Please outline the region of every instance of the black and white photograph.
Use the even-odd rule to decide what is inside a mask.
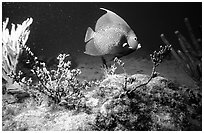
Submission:
[[[2,72],[2,91],[1,95],[2,109],[2,131],[202,131],[202,1],[173,2],[149,1],[72,1],[22,1],[5,1],[1,2],[2,12]]]

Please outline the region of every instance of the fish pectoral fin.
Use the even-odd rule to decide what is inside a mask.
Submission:
[[[140,43],[139,43],[137,47],[137,49],[140,49],[142,47]]]
[[[85,38],[85,42],[87,42],[93,38],[94,32],[89,26],[86,32]]]
[[[124,47],[128,45],[129,44],[125,43],[121,46]]]
[[[98,56],[102,55],[100,51],[98,51],[98,50],[95,46],[94,40],[92,39],[86,44],[86,48],[84,49],[86,49],[84,53],[90,55],[94,56]]]

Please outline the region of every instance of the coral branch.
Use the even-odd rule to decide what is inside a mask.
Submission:
[[[184,19],[186,20],[184,20],[192,41],[192,43],[189,43],[185,37],[178,31],[175,31],[176,36],[177,35],[179,43],[182,49],[182,51],[180,50],[175,51],[172,47],[171,50],[172,55],[175,57],[175,58],[182,66],[184,70],[200,87],[202,79],[202,70],[201,66],[202,62],[201,60],[202,56],[201,46],[199,43],[198,39],[196,39],[193,33],[193,31],[187,18]],[[170,44],[167,40],[163,34],[161,36],[162,41],[167,45],[171,45]]]
[[[16,67],[18,63],[18,59],[20,54],[22,54],[23,49],[22,49],[26,42],[29,36],[30,32],[29,28],[33,21],[33,19],[31,18],[29,18],[26,20],[21,24],[17,24],[17,28],[15,24],[12,24],[12,27],[10,31],[9,30],[7,27],[9,20],[9,18],[7,18],[6,21],[3,22],[2,35],[2,76],[5,81],[6,79],[7,85],[7,89],[10,88],[12,89],[17,86],[17,83],[15,83],[15,76],[13,75],[16,75]]]
[[[194,35],[193,32],[192,28],[188,19],[189,18],[185,18],[184,21],[187,28],[190,36],[193,44],[195,47],[196,51],[200,52],[201,53],[196,53],[200,55],[202,54],[201,51],[200,50],[201,48],[198,42],[198,41]]]
[[[164,46],[160,46],[160,50],[158,52],[156,51],[155,50],[153,54],[150,54],[151,59],[153,64],[152,72],[149,79],[144,83],[137,86],[133,89],[131,90],[129,90],[125,93],[129,95],[133,93],[136,89],[146,85],[155,77],[159,74],[156,72],[156,67],[160,64],[167,54],[169,54],[171,49],[171,45],[166,45]]]

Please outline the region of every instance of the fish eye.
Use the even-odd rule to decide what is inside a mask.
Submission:
[[[134,40],[137,40],[137,37],[134,37]]]

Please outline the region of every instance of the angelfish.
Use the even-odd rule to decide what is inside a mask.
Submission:
[[[98,19],[96,24],[95,27],[95,31],[93,31],[89,26],[86,32],[85,39],[86,44],[84,53],[89,55],[96,56],[101,56],[109,54],[114,55],[114,56],[119,58],[121,57],[129,54],[140,48],[141,46],[138,42],[137,38],[134,32],[126,22],[119,16],[113,12],[109,10],[103,8],[99,8],[101,9],[107,12],[107,13],[103,15]]]

